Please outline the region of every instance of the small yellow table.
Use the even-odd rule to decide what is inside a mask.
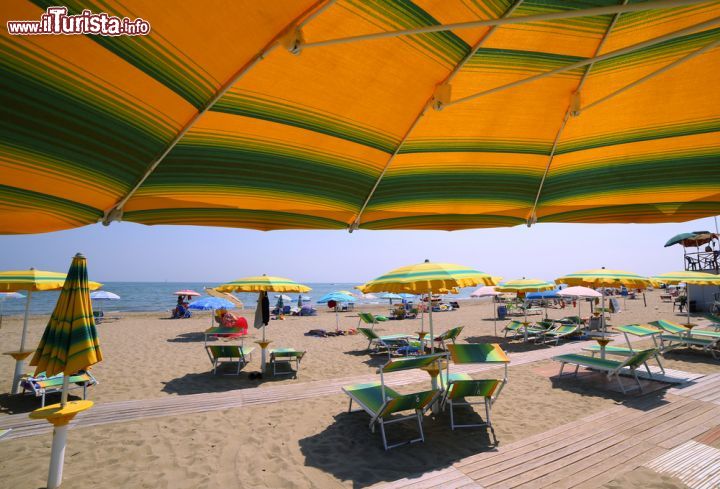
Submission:
[[[3,352],[4,355],[6,355],[10,356],[17,361],[22,361],[32,354],[36,350],[17,350],[19,351],[15,351]]]
[[[15,351],[11,351],[2,353],[5,355],[11,356],[16,361],[14,374],[13,375],[11,391],[12,394],[17,394],[18,392],[20,380],[24,372],[24,362],[26,358],[32,354],[36,350],[19,350]]]
[[[605,336],[599,336],[595,337],[595,339],[600,346],[601,348],[600,353],[600,357],[601,359],[605,359],[606,355],[606,347],[609,343],[613,341],[613,339],[609,337]]]

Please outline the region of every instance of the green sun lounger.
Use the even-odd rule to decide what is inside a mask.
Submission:
[[[716,331],[720,331],[720,316],[717,315],[712,313],[705,313],[701,315],[706,319],[711,322],[711,327],[713,327]]]
[[[612,346],[608,345],[605,349],[607,353],[622,356],[628,357],[639,351],[633,348],[628,335],[634,335],[642,338],[651,337],[656,349],[660,349],[660,345],[658,344],[656,339],[663,331],[649,325],[637,324],[630,324],[616,327],[614,329],[623,333],[627,343],[627,347]],[[594,345],[583,348],[583,350],[592,352],[593,356],[597,353],[602,351],[600,345]],[[655,355],[655,359],[664,376],[665,371],[660,359],[659,350]],[[652,374],[648,368],[648,373],[652,378]]]
[[[576,324],[572,325],[561,325],[547,331],[539,332],[535,338],[535,342],[550,343],[554,341],[556,346],[558,345],[560,340],[576,334],[579,330],[579,326]]]
[[[64,378],[63,373],[50,377],[46,377],[44,371],[37,376],[26,375],[21,378],[20,384],[24,392],[32,392],[37,397],[41,397],[41,406],[44,408],[47,394],[61,392]],[[83,389],[83,399],[86,399],[87,388],[97,384],[98,382],[90,372],[87,371],[70,376],[68,382],[69,386],[68,390]]]
[[[369,426],[373,433],[379,425],[384,449],[388,450],[395,447],[416,442],[424,442],[422,415],[425,408],[433,403],[440,394],[440,390],[432,389],[406,394],[401,394],[385,385],[385,374],[430,366],[433,362],[439,362],[446,354],[435,354],[422,356],[393,359],[378,369],[380,380],[374,382],[349,385],[341,388],[350,398],[348,412],[352,412],[352,405],[354,400],[371,418]],[[388,444],[385,426],[391,424],[409,420],[416,420],[420,437],[392,444]],[[413,414],[401,416],[392,416],[396,414],[413,410]]]
[[[486,364],[490,363],[503,364],[505,368],[503,379],[472,379],[468,374],[443,372],[441,379],[444,390],[442,400],[442,408],[449,407],[451,429],[460,428],[487,426],[491,431],[497,444],[497,440],[491,421],[491,409],[507,382],[508,376],[508,365],[510,361],[506,354],[498,344],[455,344],[447,346],[452,360],[455,365],[468,364]],[[473,424],[455,424],[454,406],[471,406],[476,404],[484,404],[486,413],[485,422]],[[470,401],[466,398],[479,398],[483,399],[479,401]]]
[[[503,328],[505,335],[506,339],[508,332],[514,332],[510,339],[515,339],[521,337],[526,341],[532,336],[535,336],[543,332],[547,331],[547,329],[541,326],[528,324],[527,327],[524,322],[513,320]]]
[[[684,346],[690,347],[694,346],[702,348],[706,352],[710,353],[714,358],[718,358],[717,352],[720,350],[720,332],[696,329],[698,328],[690,329],[678,323],[664,320],[659,320],[648,323],[659,328],[666,332],[659,336],[661,343],[661,349],[665,351]]]
[[[304,351],[300,351],[290,348],[277,348],[270,350],[270,361],[273,371],[273,376],[280,375],[291,375],[296,378],[300,368],[300,363],[306,352]],[[288,366],[288,371],[281,372],[277,372],[277,368],[279,365]],[[295,361],[296,367],[293,371],[292,367],[292,361]]]
[[[446,346],[446,342],[451,341],[454,345],[456,340],[464,328],[464,326],[459,326],[450,329],[439,335],[435,337],[433,341],[440,342],[440,346],[443,350],[447,350]]]
[[[370,325],[371,329],[374,329],[374,326],[378,324],[382,321],[387,321],[387,318],[384,316],[377,316],[370,313],[364,312],[358,312],[359,321],[358,322],[358,329],[361,323]]]
[[[357,328],[358,332],[367,338],[369,342],[367,348],[370,353],[387,353],[389,358],[391,358],[393,353],[402,347],[407,347],[409,344],[409,339],[414,337],[416,335],[404,334],[398,334],[382,336],[377,335],[371,328]]]
[[[250,357],[255,347],[246,347],[239,345],[206,345],[206,350],[209,358],[213,366],[213,374],[216,374],[218,366],[223,363],[237,363],[237,370],[235,375],[239,375],[242,368],[249,363]]]
[[[521,321],[514,320],[509,323],[503,328],[504,333],[504,337],[507,338],[508,333],[511,332],[514,334],[511,338],[522,336],[522,329],[524,325]]]
[[[561,362],[559,377],[562,377],[564,366],[570,364],[576,366],[574,374],[576,377],[580,366],[586,367],[592,369],[606,372],[608,380],[612,380],[613,375],[617,380],[624,395],[627,392],[620,379],[620,374],[623,370],[628,369],[634,377],[638,385],[639,391],[643,391],[641,384],[636,371],[640,366],[646,364],[647,360],[657,353],[657,349],[648,349],[639,351],[632,356],[621,362],[616,360],[602,359],[597,357],[577,354],[569,354],[553,357],[553,360]]]
[[[679,323],[665,320],[659,320],[648,323],[654,327],[655,326],[671,334],[678,334],[694,336],[698,336],[716,339],[716,338],[720,338],[720,331],[712,331],[696,328],[690,329]]]

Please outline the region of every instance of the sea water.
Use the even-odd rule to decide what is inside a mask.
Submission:
[[[95,310],[130,312],[151,312],[172,310],[176,306],[177,296],[173,292],[189,288],[207,297],[204,288],[215,287],[220,283],[180,282],[106,282],[101,289],[121,296],[119,300],[93,300]],[[360,294],[354,287],[358,283],[306,283],[312,290],[301,295],[310,298],[309,303],[318,308],[327,306],[314,303],[324,295],[334,291],[345,290]],[[30,310],[31,314],[48,314],[53,311],[60,291],[33,292]],[[26,299],[0,299],[3,315],[16,315],[24,313]],[[236,295],[243,303],[246,309],[256,307],[257,293],[237,293]],[[467,299],[474,288],[460,289],[460,294],[448,296],[448,300]],[[388,304],[389,300],[375,299],[371,300],[355,299],[357,304]],[[284,293],[292,299],[284,305],[297,306],[299,293]],[[277,300],[276,293],[270,293],[270,303],[274,306]],[[22,295],[27,295],[25,291],[20,291]]]

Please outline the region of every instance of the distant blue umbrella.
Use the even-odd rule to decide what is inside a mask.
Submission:
[[[230,309],[236,308],[232,302],[221,298],[211,297],[204,297],[193,302],[188,305],[189,309],[202,310]],[[212,328],[214,315],[211,315],[211,326]]]
[[[384,293],[379,296],[380,299],[386,299],[390,301],[390,304],[392,304],[392,300],[402,300],[403,298],[401,295],[393,293]]]
[[[112,292],[99,290],[100,291],[95,291],[90,293],[90,299],[113,300],[119,300],[120,296]]]
[[[406,293],[402,293],[398,295],[403,299],[407,299],[407,300],[411,299],[415,299],[417,297],[413,294]]]
[[[19,293],[15,292],[2,292],[0,295],[0,327],[2,326],[2,322],[3,312],[2,310],[3,306],[3,302],[7,299],[18,299],[25,298],[25,296]]]
[[[227,300],[221,298],[211,297],[204,297],[206,298],[199,299],[193,302],[188,306],[190,309],[201,310],[231,309],[235,308],[235,305],[231,302]]]
[[[326,303],[332,300],[336,302],[346,303],[355,302],[356,299],[354,297],[338,292],[332,292],[325,295],[318,300],[317,303]]]
[[[354,303],[356,299],[349,295],[339,292],[332,292],[325,295],[318,300],[317,303],[326,303],[330,301],[334,301],[340,303]],[[335,308],[336,318],[336,330],[339,330],[339,318],[337,308]]]

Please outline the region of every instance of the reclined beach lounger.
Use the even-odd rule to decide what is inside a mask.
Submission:
[[[711,322],[710,326],[714,328],[716,331],[720,331],[720,316],[717,315],[712,313],[704,313],[702,316],[706,319]]]
[[[560,339],[564,339],[576,334],[579,330],[579,326],[575,324],[576,325],[560,325],[550,330],[538,333],[535,339],[536,342],[549,343],[554,341],[556,346],[559,344]]]
[[[640,337],[651,337],[656,349],[660,348],[655,338],[663,331],[646,325],[631,324],[617,327],[615,329],[623,333],[625,337],[628,347],[613,346],[607,345],[605,348],[606,353],[621,356],[631,356],[640,350],[633,349],[628,334]],[[601,351],[600,345],[593,345],[588,347],[583,348],[583,350],[592,352],[593,356]],[[659,350],[655,355],[655,359],[663,375],[665,372],[660,360]],[[648,373],[652,378],[652,374],[648,368]]]
[[[45,407],[46,394],[61,392],[63,383],[63,373],[50,377],[46,377],[44,371],[37,376],[33,376],[27,375],[22,377],[20,383],[24,393],[28,391],[33,393],[37,397],[41,397],[41,406]],[[87,387],[96,385],[98,382],[89,371],[84,371],[69,377],[69,390],[73,390],[83,388],[83,399],[86,398]]]
[[[451,429],[469,427],[489,426],[497,445],[497,441],[491,421],[491,410],[492,406],[499,396],[508,378],[508,365],[510,361],[506,354],[498,344],[455,344],[447,346],[452,360],[455,365],[466,364],[484,364],[491,363],[504,364],[505,368],[503,379],[472,379],[467,373],[454,373],[444,372],[441,378],[444,389],[442,400],[443,409],[449,405]],[[484,404],[486,413],[485,423],[476,424],[455,424],[454,406],[463,405],[470,406],[476,404]],[[469,397],[482,397],[481,401],[467,401]]]
[[[513,334],[510,338],[515,338],[523,336],[522,329],[524,325],[522,321],[513,320],[504,327],[502,331],[504,331],[504,337],[507,338],[508,332],[512,332]]]
[[[415,335],[403,334],[398,334],[382,336],[378,336],[372,329],[366,328],[357,328],[358,331],[369,340],[367,350],[372,353],[381,353],[386,352],[391,359],[393,353],[402,347],[405,347],[409,345],[408,339],[413,337]]]
[[[305,354],[305,351],[300,351],[290,348],[277,348],[270,350],[270,361],[273,371],[273,376],[280,375],[292,375],[296,378],[300,368],[300,362]],[[287,365],[288,371],[277,373],[277,365]],[[294,359],[296,367],[293,371],[291,364]]]
[[[209,358],[213,366],[213,374],[216,374],[218,366],[223,363],[237,363],[237,370],[235,375],[239,375],[242,368],[249,363],[250,357],[255,347],[246,347],[239,345],[206,345],[206,350]]]
[[[658,320],[649,323],[650,325],[659,327],[666,332],[659,336],[661,343],[661,350],[664,352],[675,348],[684,346],[689,347],[696,346],[711,354],[714,358],[718,358],[717,354],[720,350],[720,332],[704,330],[692,329],[685,327],[680,324],[664,320]]]
[[[209,340],[222,339],[226,340],[245,337],[248,332],[247,328],[242,328],[221,326],[217,326],[208,329],[204,331],[204,341],[206,345]]]
[[[444,350],[446,350],[446,342],[451,341],[454,345],[456,340],[464,328],[464,326],[459,326],[450,329],[439,335],[435,336],[434,341],[440,342],[440,347]]]
[[[586,367],[592,369],[606,372],[608,380],[615,376],[624,395],[627,392],[620,379],[620,374],[625,368],[629,369],[636,381],[641,392],[643,391],[642,386],[636,372],[637,368],[646,363],[648,359],[656,354],[656,349],[649,349],[639,351],[622,362],[608,359],[602,359],[592,356],[573,354],[569,354],[553,357],[553,360],[561,362],[559,377],[562,377],[565,364],[577,365],[574,374],[576,377],[580,366]]]
[[[432,389],[403,395],[386,386],[384,376],[388,373],[426,367],[445,358],[446,354],[431,355],[394,359],[378,369],[380,376],[380,381],[345,386],[341,389],[350,397],[348,412],[352,412],[352,404],[354,400],[371,418],[369,425],[373,433],[377,424],[380,428],[383,444],[385,450],[406,444],[424,441],[422,413],[425,407],[431,405],[440,394],[440,389]],[[388,445],[385,425],[413,419],[417,422],[420,437]],[[396,417],[392,414],[413,411],[413,414]]]
[[[382,321],[387,321],[387,318],[384,316],[377,316],[370,313],[364,312],[358,312],[359,321],[358,322],[358,328],[362,322],[363,323],[369,325],[371,329],[374,329],[374,326],[378,324]]]

